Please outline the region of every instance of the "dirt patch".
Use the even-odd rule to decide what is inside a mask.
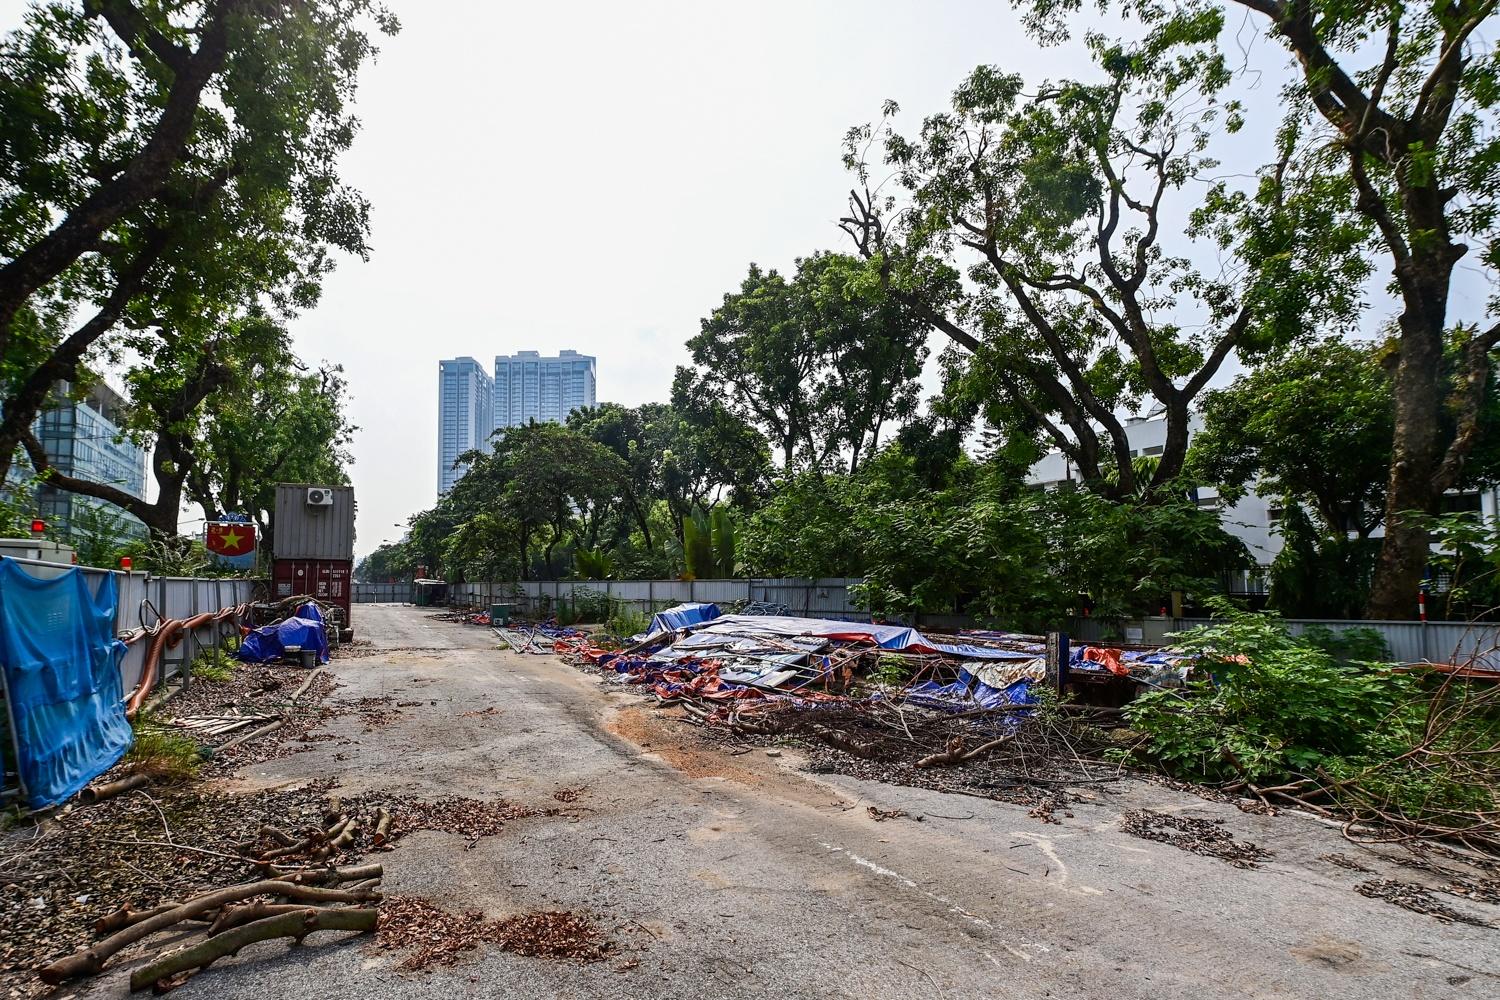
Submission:
[[[1121,829],[1139,838],[1168,844],[1188,852],[1220,859],[1240,868],[1255,868],[1272,854],[1252,843],[1236,841],[1220,821],[1162,813],[1147,809],[1127,811],[1121,818]]]
[[[726,759],[717,749],[700,749],[691,745],[681,736],[672,733],[668,727],[673,716],[664,717],[646,709],[632,706],[619,709],[607,723],[607,730],[661,759],[675,770],[690,778],[727,778],[753,787],[763,784],[764,777],[735,764],[733,758]]]
[[[706,738],[712,732],[689,726],[682,721],[686,716],[675,709],[649,709],[636,705],[627,705],[611,712],[605,719],[605,730],[654,756],[687,778],[717,778],[731,781],[790,802],[816,808],[827,808],[831,794],[847,803],[854,801],[843,791],[782,768],[762,751],[730,753],[724,741]],[[800,765],[801,757],[789,753],[784,756],[776,752],[790,766]]]

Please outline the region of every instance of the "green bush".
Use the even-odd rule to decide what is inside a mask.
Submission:
[[[1223,620],[1178,636],[1177,647],[1200,656],[1196,679],[1182,691],[1154,691],[1137,699],[1129,709],[1130,727],[1145,736],[1144,755],[1178,777],[1209,781],[1246,780],[1260,783],[1289,776],[1308,775],[1334,762],[1381,755],[1389,733],[1401,731],[1425,705],[1417,678],[1373,664],[1342,664],[1325,649],[1289,634],[1277,617],[1226,611]]]
[[[575,588],[572,593],[568,602],[572,608],[572,622],[595,623],[607,622],[611,614],[611,599],[607,593],[587,588]],[[558,622],[562,623],[561,613]]]
[[[191,664],[189,671],[190,677],[216,683],[223,683],[232,679],[233,665],[230,653],[219,646],[214,646],[201,653]],[[238,643],[236,638],[236,649]]]
[[[614,602],[614,608],[607,622],[608,631],[622,638],[627,638],[645,632],[650,626],[651,616],[642,611],[638,611],[624,602]]]
[[[143,719],[136,722],[135,729],[135,741],[123,762],[131,773],[146,773],[157,783],[168,784],[186,781],[196,777],[201,765],[203,753],[196,742],[180,732]]]

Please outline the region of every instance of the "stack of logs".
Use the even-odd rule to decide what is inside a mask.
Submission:
[[[337,856],[353,847],[360,828],[359,820],[343,813],[336,797],[323,817],[323,825],[312,827],[295,836],[273,826],[262,826],[255,839],[236,846],[260,874],[255,880],[142,909],[126,905],[97,921],[94,930],[101,940],[38,970],[43,981],[56,985],[99,973],[114,955],[160,931],[188,922],[198,924],[202,934],[181,947],[162,952],[130,974],[132,991],[151,987],[162,993],[184,982],[192,974],[254,942],[286,937],[298,941],[319,930],[374,932],[384,866],[373,864],[336,867]],[[390,839],[391,815],[383,806],[373,816],[371,841],[378,847]]]

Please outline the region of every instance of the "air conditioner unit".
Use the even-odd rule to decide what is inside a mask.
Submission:
[[[308,488],[306,496],[306,503],[310,506],[332,506],[334,502],[333,490],[323,488]]]

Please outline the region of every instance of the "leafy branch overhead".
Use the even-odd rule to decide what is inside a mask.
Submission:
[[[85,3],[41,2],[28,8],[21,27],[0,40],[0,374],[7,400],[0,426],[0,471],[3,475],[57,381],[77,381],[81,364],[119,359],[127,346],[140,355],[210,351],[215,337],[258,303],[285,315],[313,304],[336,251],[366,256],[370,209],[364,197],[341,181],[336,164],[359,130],[350,109],[358,70],[376,54],[372,34],[396,32],[396,19],[370,0],[266,5],[240,0],[143,4],[125,0],[91,0]]]

